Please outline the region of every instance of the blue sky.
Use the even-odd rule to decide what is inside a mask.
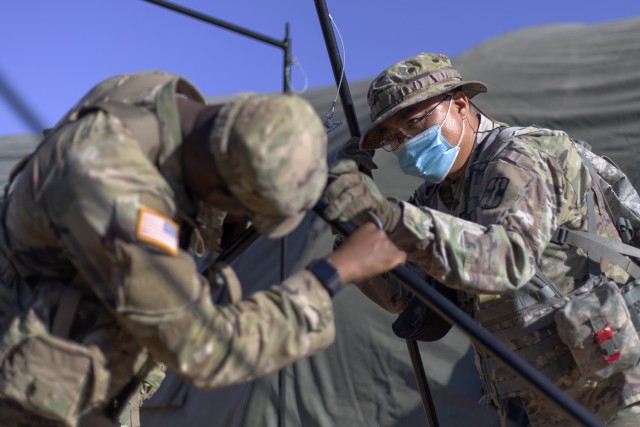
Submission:
[[[50,127],[80,97],[97,82],[111,76],[134,71],[163,70],[182,75],[197,85],[206,96],[222,96],[242,91],[275,92],[282,90],[283,53],[280,49],[162,8],[142,0],[3,0],[0,7],[0,136],[33,132],[39,126]],[[325,0],[344,42],[346,73],[349,82],[372,78],[389,65],[421,51],[438,52],[455,56],[494,37],[529,27],[562,23],[591,24],[640,17],[640,0],[614,0],[604,3],[581,0],[527,1],[504,0],[431,2],[416,0]],[[173,0],[174,3],[281,41],[285,34],[285,23],[289,22],[293,56],[297,65],[292,70],[292,85],[294,89],[327,87],[335,84],[313,0]],[[32,114],[31,124],[27,123],[6,96],[9,92],[17,97]]]

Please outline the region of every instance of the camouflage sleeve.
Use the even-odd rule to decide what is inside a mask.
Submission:
[[[87,284],[101,299],[128,333],[146,347],[154,358],[187,380],[202,388],[212,388],[249,380],[278,369],[288,363],[328,346],[334,339],[332,302],[327,292],[312,275],[305,270],[294,275],[280,285],[254,294],[243,302],[226,306],[213,306],[208,283],[197,271],[192,256],[177,248],[177,230],[171,220],[175,212],[174,195],[163,175],[141,152],[137,144],[115,122],[98,115],[96,120],[80,130],[82,137],[74,137],[70,143],[75,145],[68,153],[59,172],[49,180],[46,202],[51,220],[75,266]],[[142,222],[146,215],[155,220],[156,230],[152,230],[153,223]]]
[[[570,158],[546,154],[530,144],[513,143],[489,164],[483,173],[475,223],[425,207],[420,208],[407,203],[402,203],[403,211],[401,223],[391,235],[392,239],[409,254],[408,260],[421,267],[431,276],[449,286],[466,292],[490,294],[512,290],[523,285],[532,277],[557,225],[576,217],[579,202],[585,193],[577,176],[580,172],[576,166],[575,173],[567,170],[566,164],[581,164],[572,152]]]

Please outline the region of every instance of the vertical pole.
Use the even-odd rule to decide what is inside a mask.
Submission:
[[[429,427],[439,427],[439,424],[436,412],[423,363],[420,354],[417,342],[416,340],[407,339],[406,341],[416,380],[422,401]]]
[[[332,67],[336,84],[340,86],[339,89],[340,98],[351,136],[361,136],[356,114],[351,95],[346,75],[332,28],[331,21],[325,0],[314,0],[316,5],[317,12],[324,38]]]
[[[282,44],[284,52],[283,81],[283,92],[287,93],[291,92],[291,66],[292,62],[291,45],[291,41],[289,33],[289,23],[285,23],[285,37]],[[278,374],[278,395],[279,399],[278,416],[278,427],[285,427],[286,419],[286,392],[287,366],[281,368]],[[280,268],[281,272],[280,278],[281,282],[285,280],[287,269],[287,236],[281,237],[281,264]]]
[[[334,78],[339,88],[340,97],[349,128],[351,136],[361,136],[356,114],[344,68],[344,65],[341,59],[333,30],[329,13],[325,0],[314,0],[325,42],[334,74]],[[428,419],[430,427],[437,427],[438,423],[429,387],[417,344],[415,341],[406,341],[409,351],[414,372],[423,402],[424,409]]]
[[[292,48],[290,35],[289,31],[290,27],[288,21],[285,25],[285,37],[283,41],[284,58],[283,77],[283,92],[287,93],[291,91],[291,77],[292,55]]]
[[[287,366],[283,366],[278,373],[278,397],[279,401],[278,412],[278,427],[285,427],[287,399],[286,394]],[[281,272],[280,278],[282,283],[286,277],[287,267],[287,240],[285,236],[281,238],[281,245],[280,243],[281,252],[280,256],[281,260],[280,268]]]

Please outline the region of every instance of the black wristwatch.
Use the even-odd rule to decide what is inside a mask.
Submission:
[[[313,261],[306,267],[319,281],[324,288],[328,291],[332,298],[343,286],[337,269],[327,260],[322,258]]]

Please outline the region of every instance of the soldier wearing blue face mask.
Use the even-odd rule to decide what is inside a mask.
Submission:
[[[439,101],[434,108],[419,118],[410,120],[405,128],[394,134],[383,138],[383,148],[394,153],[398,158],[400,166],[403,172],[409,175],[420,177],[431,183],[438,183],[443,181],[450,171],[458,155],[463,134],[462,133],[456,145],[451,145],[442,134],[442,127],[449,116],[451,109],[452,102],[449,102],[449,106],[443,122],[429,127],[423,131],[419,130],[425,121],[443,101]],[[410,138],[405,142],[401,144],[401,138]],[[454,99],[452,94],[443,98]],[[415,131],[419,131],[417,135],[411,136]]]
[[[640,426],[640,352],[635,352],[625,364],[614,361],[621,353],[605,353],[581,359],[570,343],[565,329],[555,327],[568,319],[561,316],[564,303],[595,288],[590,274],[593,264],[581,249],[557,242],[557,229],[592,233],[621,242],[612,219],[583,159],[584,149],[564,132],[534,127],[511,128],[485,114],[470,99],[488,89],[482,82],[463,80],[446,55],[422,53],[392,66],[373,79],[368,94],[372,122],[358,141],[350,140],[340,152],[343,159],[334,164],[329,173],[334,176],[323,195],[326,217],[361,225],[370,221],[369,212],[375,213],[392,241],[407,253],[412,268],[448,288],[461,307],[509,347],[610,427]],[[524,407],[532,426],[572,426],[573,421],[481,347],[475,347],[478,367],[486,395],[498,409],[504,426],[515,403]],[[373,181],[371,171],[377,167],[372,160],[373,150],[382,148],[395,154],[403,172],[425,180],[406,203],[384,197]],[[379,276],[356,285],[364,294],[386,310],[396,314],[410,311],[413,296]],[[598,266],[601,276],[620,284],[637,283],[616,265],[602,259]],[[624,304],[611,311],[605,300],[589,308],[612,317],[630,319]],[[632,348],[640,349],[636,330],[631,326]],[[594,367],[599,363],[608,367],[606,375]],[[436,326],[428,322],[418,334]],[[595,325],[594,336],[602,336],[600,326]]]

